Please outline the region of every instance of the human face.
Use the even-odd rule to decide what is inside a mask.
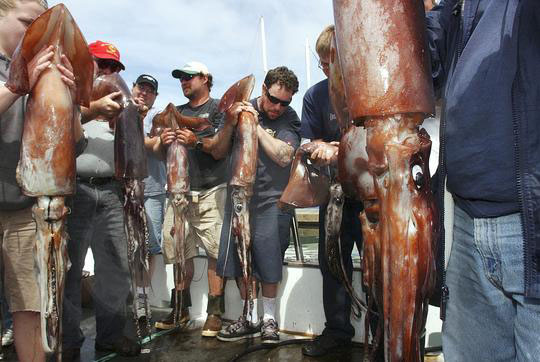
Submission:
[[[150,109],[153,105],[157,96],[154,87],[147,83],[139,83],[134,86],[132,90],[132,97],[138,101],[139,103],[143,103],[145,105]]]
[[[290,102],[292,99],[293,93],[285,87],[277,83],[273,83],[268,89],[264,83],[263,86],[263,90],[261,98],[261,107],[262,111],[266,114],[268,118],[273,120],[276,119],[283,114],[286,109],[285,103]],[[273,102],[277,101],[277,103]]]
[[[94,64],[96,75],[96,76],[113,74],[121,71],[121,67],[117,61],[110,59],[103,59],[94,57]]]
[[[327,54],[326,56],[320,56],[318,66],[323,72],[326,76],[327,78],[329,75],[329,68],[330,58]]]
[[[28,26],[40,15],[45,11],[45,8],[38,3],[33,1],[15,1],[15,7],[7,12],[4,17],[0,17],[0,52],[11,59],[17,46],[21,40]]]
[[[184,96],[189,99],[193,99],[206,89],[207,89],[206,83],[208,80],[208,76],[200,74],[191,76],[187,74],[182,74],[180,81]]]

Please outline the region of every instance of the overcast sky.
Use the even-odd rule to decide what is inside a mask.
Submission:
[[[260,16],[264,17],[267,48],[268,68],[285,65],[295,72],[300,82],[299,92],[294,96],[292,105],[300,116],[303,95],[307,88],[305,58],[305,42],[307,37],[311,48],[311,84],[323,79],[324,75],[318,68],[314,49],[316,40],[321,30],[327,25],[333,23],[332,4],[331,0],[175,0],[93,0],[89,1],[67,0],[63,2],[72,14],[88,42],[99,40],[111,42],[117,46],[121,54],[121,60],[127,69],[120,73],[130,86],[139,74],[146,73],[153,75],[159,82],[159,95],[155,104],[159,108],[164,108],[168,103],[181,104],[187,101],[182,94],[179,81],[171,77],[171,71],[192,60],[200,61],[206,64],[214,77],[214,86],[210,95],[217,99],[237,80],[251,73],[255,75],[257,82],[252,96],[259,96],[264,77],[260,29]],[[55,6],[59,1],[49,1],[49,6]]]

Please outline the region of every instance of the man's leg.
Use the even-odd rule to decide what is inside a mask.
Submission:
[[[514,302],[502,288],[505,275],[501,272],[508,266],[502,264],[499,247],[494,240],[501,238],[509,238],[516,245],[520,245],[521,228],[519,224],[511,230],[506,230],[497,225],[496,219],[473,219],[456,205],[454,213],[454,229],[452,249],[447,270],[446,279],[449,290],[446,319],[443,325],[443,347],[445,361],[504,361],[515,360],[516,354],[514,336],[516,309]]]
[[[34,362],[45,361],[45,355],[41,339],[40,318],[40,313],[24,311],[25,312],[13,312],[13,321],[15,345],[19,361],[24,362]]]
[[[350,320],[351,312],[351,298],[342,282],[332,274],[329,268],[325,244],[325,228],[326,208],[321,207],[319,217],[319,238],[318,259],[323,281],[323,305],[326,319],[325,328],[321,336],[317,338],[311,343],[306,344],[303,348],[303,354],[310,356],[321,356],[336,348],[340,348],[349,344],[355,332]],[[353,267],[351,255],[355,243],[360,249],[362,240],[361,227],[357,214],[362,210],[361,204],[347,200],[344,205],[340,239],[342,250],[342,259],[348,278],[352,283],[352,275]]]

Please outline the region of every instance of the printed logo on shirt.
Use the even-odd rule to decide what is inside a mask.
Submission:
[[[335,114],[334,113],[330,113],[329,115],[329,119],[330,121],[334,121],[338,119],[337,118]]]
[[[209,118],[209,113],[203,113],[201,114],[200,114],[196,117],[201,118]]]

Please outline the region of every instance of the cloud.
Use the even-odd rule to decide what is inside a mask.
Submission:
[[[272,68],[284,64],[296,73],[300,82],[300,91],[293,99],[292,105],[300,115],[302,96],[306,89],[305,42],[307,38],[312,48],[320,31],[333,21],[332,5],[330,0],[294,1],[278,0],[274,1],[222,0],[193,0],[175,1],[169,0],[139,1],[117,0],[113,1],[97,0],[90,1],[66,0],[65,4],[73,15],[88,42],[98,39],[111,42],[119,48],[126,71],[121,73],[129,85],[140,73],[153,74],[159,81],[159,94],[155,105],[161,109],[168,103],[181,104],[187,102],[182,94],[178,80],[171,78],[171,71],[191,60],[197,60],[206,64],[214,76],[214,85],[211,95],[217,99],[237,80],[253,72],[257,80],[253,96],[259,96],[263,77],[259,17],[264,16],[267,47],[268,66]],[[316,58],[311,55],[311,75],[313,84],[324,76],[317,67]],[[56,5],[57,1],[49,1],[50,6]]]

